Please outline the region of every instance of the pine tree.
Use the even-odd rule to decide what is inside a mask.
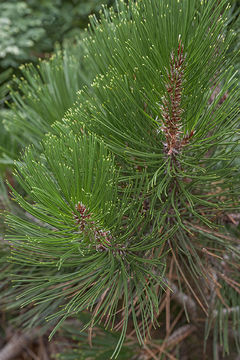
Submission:
[[[227,223],[227,218],[234,222],[239,210],[239,151],[238,108],[239,92],[232,54],[228,50],[234,39],[234,33],[227,29],[227,18],[229,7],[226,1],[202,0],[142,0],[135,3],[117,2],[117,11],[104,9],[99,22],[95,17],[91,18],[90,34],[83,39],[84,57],[83,64],[89,71],[89,78],[63,109],[58,117],[54,115],[58,110],[56,101],[50,103],[48,124],[35,137],[35,144],[47,132],[40,145],[28,147],[23,158],[16,165],[15,175],[23,189],[22,194],[12,188],[13,197],[25,212],[25,216],[7,215],[7,222],[11,230],[8,240],[12,248],[10,260],[17,266],[12,276],[16,285],[17,303],[27,308],[20,321],[28,326],[44,326],[46,318],[52,330],[50,338],[63,326],[67,318],[85,316],[79,325],[79,331],[89,330],[90,343],[94,326],[101,326],[102,336],[110,339],[101,356],[129,358],[130,345],[122,347],[126,338],[133,334],[144,351],[161,354],[175,344],[170,335],[175,316],[170,309],[170,298],[184,308],[184,314],[178,334],[201,331],[202,325],[197,319],[205,319],[205,338],[213,334],[213,352],[216,359],[218,342],[223,346],[223,353],[230,353],[228,327],[232,328],[238,350],[240,329],[239,308],[239,240]],[[164,308],[166,319],[165,341],[159,344],[155,338],[151,340],[152,328],[158,327]],[[36,105],[29,130],[41,116],[40,127],[44,120],[40,110],[50,99],[50,93],[42,94],[46,101]],[[95,358],[93,354],[82,352],[83,358]],[[137,347],[136,341],[132,348],[134,353]],[[69,110],[61,117],[68,106]],[[28,122],[22,118],[22,124]]]

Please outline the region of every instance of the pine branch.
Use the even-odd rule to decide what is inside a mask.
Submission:
[[[139,2],[120,2],[117,14],[112,10],[103,12],[99,20],[92,18],[91,33],[84,39],[87,55],[84,61],[94,78],[91,85],[83,87],[76,95],[77,88],[84,80],[75,77],[77,63],[70,61],[73,70],[61,68],[60,74],[66,74],[66,78],[56,81],[55,73],[56,59],[40,70],[49,80],[42,90],[40,77],[23,91],[30,93],[34,100],[27,98],[26,103],[16,93],[17,115],[16,125],[21,129],[23,123],[38,147],[28,149],[23,160],[16,165],[17,178],[23,189],[22,194],[12,188],[13,197],[29,216],[6,215],[11,233],[8,237],[11,248],[11,260],[21,267],[21,273],[12,274],[16,283],[17,305],[30,306],[23,318],[25,325],[43,318],[59,322],[52,332],[51,337],[66,319],[87,311],[90,317],[83,327],[90,330],[98,324],[122,332],[109,348],[115,358],[119,354],[131,324],[140,344],[145,344],[160,312],[166,309],[166,331],[170,334],[184,307],[189,311],[191,323],[196,322],[198,307],[202,307],[207,319],[209,306],[215,315],[213,324],[209,322],[209,332],[215,325],[214,336],[219,337],[217,326],[225,313],[220,309],[236,309],[239,292],[237,266],[232,260],[239,260],[239,250],[236,246],[237,241],[219,226],[225,214],[239,210],[239,184],[237,99],[238,90],[234,73],[226,58],[231,38],[226,31],[227,2],[222,0],[217,7],[215,0],[204,1],[194,0],[173,1],[143,0]],[[170,290],[166,291],[167,283],[173,291],[172,298],[181,305],[181,311],[172,322],[170,310]],[[174,346],[195,329],[184,327],[171,338],[168,346]],[[189,289],[190,296],[184,293],[174,284],[165,280],[168,264],[172,264],[168,276]],[[209,101],[213,84],[222,88]],[[47,128],[51,131],[39,146],[39,140]],[[224,254],[233,254],[222,264]],[[239,311],[230,311],[230,315],[238,317]],[[221,265],[227,269],[226,274],[221,274]],[[228,95],[223,102],[219,101],[224,94]],[[31,78],[31,70],[24,72]],[[41,90],[32,92],[33,87]]]

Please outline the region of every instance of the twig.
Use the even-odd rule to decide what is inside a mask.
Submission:
[[[35,354],[34,353],[30,348],[26,348],[25,350],[27,357],[32,359],[33,360],[40,360],[40,358]]]
[[[172,296],[179,304],[186,307],[190,314],[192,318],[195,318],[197,314],[197,305],[195,301],[192,298],[181,291],[180,291],[176,285],[168,280],[168,284],[172,290],[173,291]]]
[[[173,332],[171,336],[169,336],[167,340],[164,343],[164,348],[178,344],[180,342],[190,335],[190,334],[196,330],[196,327],[193,325],[188,324],[179,328]]]
[[[5,360],[16,359],[16,357],[28,344],[33,342],[39,334],[39,331],[36,330],[32,330],[27,333],[23,334],[15,334],[11,339],[0,351],[0,360]]]
[[[156,348],[158,352],[157,352],[160,357],[159,358],[160,360],[162,352],[164,354],[171,360],[177,360],[176,357],[175,357],[171,354],[165,350],[163,349],[162,348],[162,347],[153,343],[151,345]],[[160,354],[159,352],[160,350]]]
[[[43,337],[40,337],[40,342],[39,340],[40,348],[40,356],[42,360],[49,360],[49,357],[45,346]]]
[[[196,328],[194,325],[187,324],[179,328],[172,333],[173,334],[166,339],[165,339],[161,346],[157,346],[158,350],[159,356],[161,356],[161,354],[166,352],[166,348],[176,345],[182,341],[187,337],[193,332],[197,329]],[[156,344],[151,344],[154,346],[156,346]]]
[[[227,214],[228,219],[235,225],[238,225],[240,220],[240,214]]]
[[[158,359],[152,351],[152,350],[147,347],[147,345],[144,345],[144,350],[150,355],[152,359],[157,360],[158,360]]]
[[[232,217],[230,218],[234,218],[232,219],[240,221],[240,213],[231,213],[233,214],[229,214],[227,215]]]
[[[223,315],[234,313],[239,312],[240,310],[240,306],[236,306],[234,307],[221,309],[223,310],[221,311]],[[219,312],[218,310],[214,310],[213,312],[213,316],[214,318],[218,316]]]

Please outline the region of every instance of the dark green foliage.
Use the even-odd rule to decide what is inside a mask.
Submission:
[[[36,43],[41,40],[45,34],[44,30],[41,26],[41,20],[32,17],[31,10],[27,3],[22,1],[10,1],[0,3],[0,19],[1,29],[0,52],[0,65],[2,68],[15,67],[20,63],[32,58],[31,53],[33,50]]]
[[[8,89],[8,81],[10,74],[11,76],[12,71],[9,69],[0,74],[0,153],[2,168],[1,170],[3,170],[5,164],[8,163],[8,159],[7,155],[10,154],[14,153],[14,147],[15,147],[11,137],[5,129],[3,125],[3,119],[7,112],[7,111],[4,107],[4,103],[6,100],[7,95],[9,90]]]
[[[4,183],[3,176],[9,166],[13,165],[13,160],[17,155],[17,142],[15,138],[14,134],[10,134],[6,129],[3,124],[3,118],[9,114],[9,109],[4,108],[4,103],[9,95],[8,94],[9,90],[8,88],[9,82],[9,78],[12,72],[10,68],[9,70],[6,70],[0,74],[0,209],[3,205],[3,204],[9,208],[10,203],[6,189]],[[0,229],[2,228],[1,223],[3,220],[0,223]]]
[[[226,219],[238,214],[240,203],[238,148],[239,92],[233,58],[229,50],[235,40],[234,33],[228,29],[229,8],[226,1],[174,0],[142,0],[136,3],[117,3],[118,12],[103,10],[99,22],[92,16],[90,32],[80,45],[84,51],[83,67],[75,77],[79,57],[56,57],[52,61],[41,63],[39,72],[30,67],[23,74],[28,80],[18,84],[26,99],[15,93],[15,126],[19,129],[24,125],[27,131],[24,142],[32,141],[36,146],[27,150],[23,160],[16,165],[16,177],[27,195],[22,196],[12,188],[13,197],[25,212],[22,217],[7,215],[7,222],[11,230],[8,240],[12,247],[11,262],[21,265],[21,272],[12,271],[18,302],[27,307],[21,321],[28,326],[42,325],[44,317],[54,326],[51,337],[66,318],[88,311],[91,317],[82,326],[81,331],[101,323],[104,328],[120,332],[112,356],[122,355],[120,351],[131,324],[141,346],[150,338],[150,328],[158,323],[159,309],[170,296],[168,287],[175,289],[174,294],[185,310],[185,321],[190,320],[196,327],[199,317],[206,320],[205,340],[213,333],[214,356],[217,360],[217,343],[223,344],[223,352],[230,353],[228,327],[232,326],[236,345],[239,349],[239,265],[240,253],[238,240],[226,225]],[[104,351],[109,351],[108,339],[112,335],[106,334]],[[46,131],[51,131],[39,145],[39,141]],[[87,69],[88,76],[83,78],[81,70]]]
[[[51,1],[47,0],[40,1],[36,0],[25,1],[13,0],[0,2],[0,26],[1,30],[0,43],[0,68],[12,67],[16,67],[24,62],[35,61],[40,57],[44,57],[46,52],[52,51],[55,43],[61,41],[66,36],[72,36],[80,33],[81,29],[87,25],[87,19],[89,14],[100,10],[101,3],[109,4],[109,1],[89,0],[74,1],[58,0]]]

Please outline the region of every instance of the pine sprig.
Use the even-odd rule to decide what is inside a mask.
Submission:
[[[78,138],[70,133],[71,136],[58,139],[51,134],[44,143],[44,155],[39,162],[34,159],[34,151],[29,149],[22,163],[18,167],[17,179],[26,191],[31,193],[31,201],[27,201],[12,188],[13,195],[20,206],[38,221],[32,222],[9,214],[7,222],[14,232],[7,240],[12,244],[11,260],[27,268],[24,275],[12,277],[15,283],[20,283],[24,290],[18,296],[24,306],[33,303],[52,321],[61,320],[52,333],[53,335],[64,319],[86,309],[92,312],[91,326],[98,322],[104,322],[106,327],[123,329],[116,350],[117,355],[126,334],[129,313],[135,314],[137,306],[141,307],[142,327],[135,322],[136,330],[139,334],[139,341],[143,342],[149,325],[149,319],[154,322],[154,315],[157,311],[161,290],[164,286],[164,272],[165,266],[160,257],[153,253],[150,260],[147,255],[157,242],[158,246],[164,243],[166,236],[154,239],[154,233],[144,234],[145,220],[141,208],[141,192],[144,187],[143,179],[134,185],[128,184],[123,190],[114,162],[103,144],[90,135]],[[43,273],[47,268],[47,275],[38,277],[28,272],[30,266],[35,266],[36,274]],[[122,315],[117,315],[119,300],[123,301]],[[61,307],[56,311],[56,304]],[[156,268],[159,274],[155,275]],[[121,200],[117,197],[121,194]]]

